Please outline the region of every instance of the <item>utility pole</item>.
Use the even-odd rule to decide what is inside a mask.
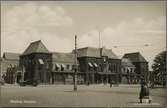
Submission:
[[[100,30],[99,33],[99,50],[101,46],[101,41],[100,34]]]
[[[77,62],[77,35],[75,35],[75,56],[74,60],[75,58],[75,63],[74,76],[74,91],[77,91],[77,69],[78,71]]]

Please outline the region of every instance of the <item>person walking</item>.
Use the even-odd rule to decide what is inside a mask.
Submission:
[[[149,89],[147,83],[145,81],[141,81],[141,89],[139,95],[140,103],[142,103],[142,100],[145,99],[149,99],[149,103],[151,103],[150,99],[149,98]]]
[[[110,84],[110,89],[112,86],[113,81],[111,79]]]

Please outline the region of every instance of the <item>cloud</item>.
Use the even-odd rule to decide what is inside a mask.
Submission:
[[[13,5],[13,4],[8,5],[4,4],[1,10],[2,14],[1,18],[2,24],[1,23],[2,46],[2,52],[6,51],[17,52],[23,52],[30,42],[35,41],[41,39],[50,51],[59,51],[63,52],[72,50],[74,46],[74,42],[70,35],[73,35],[72,30],[79,33],[78,42],[78,47],[84,47],[88,46],[99,47],[99,32],[100,30],[101,46],[106,46],[106,48],[112,48],[117,55],[123,55],[124,53],[131,52],[140,51],[148,61],[152,61],[153,57],[162,50],[166,49],[165,48],[166,32],[166,16],[158,16],[159,14],[153,17],[147,17],[148,14],[143,17],[142,15],[138,14],[135,18],[129,14],[130,16],[124,20],[118,18],[119,23],[111,18],[106,15],[110,20],[105,20],[97,15],[98,20],[95,20],[94,17],[90,17],[90,23],[86,23],[83,21],[85,17],[79,17],[79,22],[76,21],[78,15],[77,11],[70,10],[72,16],[78,24],[74,25],[73,19],[69,16],[67,12],[63,7],[55,5],[39,4],[33,2],[25,4],[17,4]],[[99,30],[95,29],[90,29],[89,31],[83,30],[100,23],[103,23],[105,27]],[[86,13],[87,11],[82,12],[89,15],[95,15],[90,12]],[[150,46],[146,47],[141,46],[144,44],[150,44]],[[113,46],[120,46],[114,49]],[[112,21],[114,24],[110,25]],[[79,30],[73,30],[77,28]],[[74,10],[79,9],[78,7]],[[129,21],[130,17],[132,19]],[[87,33],[80,34],[84,32]],[[79,29],[82,28],[82,30]]]
[[[53,8],[52,8],[48,6],[33,4],[24,4],[22,5],[16,6],[11,9],[4,14],[2,21],[4,26],[7,28],[16,29],[14,30],[19,29],[23,27],[28,29],[33,27],[44,26],[48,27],[49,26],[67,26],[72,25],[72,18],[66,15],[65,11],[62,7],[58,6],[56,6]]]
[[[80,37],[81,42],[80,40],[78,43],[80,46],[80,47],[89,46],[98,47],[99,41],[99,31],[100,31],[101,39],[101,44],[107,48],[111,48],[115,51],[118,56],[125,54],[123,53],[135,52],[140,51],[144,56],[150,63],[150,67],[151,65],[153,60],[156,54],[157,54],[163,50],[165,50],[166,31],[165,28],[165,17],[163,16],[161,16],[154,19],[150,20],[149,19],[137,18],[133,20],[129,21],[123,21],[119,23],[114,27],[110,26],[103,28],[104,29],[99,30],[95,29],[91,30]],[[144,46],[145,44],[149,44],[148,48]],[[119,46],[116,48],[114,48],[114,46]]]
[[[26,48],[27,48],[30,43],[31,42],[39,40],[43,40],[42,41],[46,47],[47,47],[49,51],[53,52],[57,51],[55,52],[68,52],[72,51],[73,47],[73,40],[69,40],[68,38],[61,38],[61,36],[57,35],[58,34],[50,33],[46,32],[41,34],[42,33],[40,33],[35,30],[33,32],[33,29],[31,32],[23,31],[19,32],[19,35],[23,35],[22,36],[18,36],[18,34],[14,34],[11,36],[10,36],[3,38],[2,43],[2,50],[3,52],[6,51],[19,53],[23,53]],[[32,33],[33,35],[33,36],[31,35]],[[2,35],[4,35],[3,33]]]
[[[94,43],[95,45],[94,40],[97,44],[99,37],[99,31],[100,31],[101,38],[103,42],[103,45],[111,47],[115,45],[119,46],[122,45],[131,45],[137,44],[139,45],[147,43],[156,43],[158,38],[159,40],[165,39],[166,30],[165,29],[165,17],[161,16],[155,19],[151,20],[147,19],[137,18],[133,20],[129,21],[123,21],[119,23],[114,27],[111,26],[105,27],[104,28],[100,30],[95,29],[91,30],[83,35],[82,35],[80,40],[87,40],[89,42],[89,46],[95,46]]]
[[[2,32],[2,52],[5,51],[21,52],[24,51],[27,46],[31,41],[35,41],[41,39],[48,40],[48,44],[52,44],[56,42],[60,44],[59,42],[63,42],[61,36],[59,35],[55,29],[53,32],[53,28],[64,27],[71,27],[73,23],[73,21],[71,17],[67,15],[67,14],[63,7],[59,6],[54,6],[38,4],[34,2],[32,3],[31,1],[31,3],[12,5],[4,4],[3,6],[8,8],[9,9],[3,8],[2,9],[2,20],[1,18],[2,23],[1,25],[2,29],[1,34]],[[67,43],[68,44],[67,40],[63,40]],[[50,28],[52,28],[52,32],[51,30]],[[15,41],[17,42],[12,42]],[[24,47],[19,47],[22,46]]]

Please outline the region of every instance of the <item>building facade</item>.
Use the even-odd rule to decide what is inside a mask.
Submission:
[[[45,83],[43,84],[51,83],[52,78],[51,80],[52,58],[52,52],[51,54],[41,41],[34,41],[36,42],[32,42],[20,57],[20,67],[24,70],[23,75],[24,76],[23,80],[37,81],[39,83]]]
[[[40,40],[38,41],[32,42],[22,54],[8,53],[4,53],[4,54],[1,60],[1,77],[3,76],[7,83],[18,83],[21,81],[36,81],[42,84],[59,84],[57,83],[66,84],[73,84],[74,80],[74,68],[75,60],[74,51],[67,53],[54,52],[50,52]],[[86,47],[77,49],[77,62],[78,70],[77,74],[78,78],[78,84],[96,84],[105,83],[103,84],[112,83],[118,84],[121,83],[125,83],[129,84],[134,83],[139,83],[140,78],[142,77],[146,78],[148,70],[148,62],[144,58],[139,52],[135,53],[129,53],[124,55],[122,59],[118,58],[111,49],[101,48]]]
[[[53,52],[52,55],[52,84],[62,83],[64,84],[69,83],[67,84],[72,84],[73,82],[73,76],[74,72],[73,68],[74,64],[74,54],[70,53],[65,53]]]
[[[123,56],[123,58],[127,58],[127,59],[131,60],[132,64],[135,66],[135,71],[134,69],[137,78],[137,82],[140,82],[140,79],[143,78],[147,81],[148,81],[148,75],[149,77],[148,72],[149,74],[148,67],[148,63],[144,57],[138,52],[134,52],[136,53],[128,53]]]
[[[128,84],[133,84],[137,82],[136,79],[136,75],[134,71],[135,69],[135,67],[130,60],[126,58],[122,58],[121,61],[121,75],[122,73],[121,83]]]
[[[111,51],[113,50],[102,48],[98,49],[100,48],[85,47],[77,50],[79,66],[80,66],[80,72],[84,73],[85,75],[84,77],[85,83],[110,83],[111,81],[117,83],[119,83],[121,79],[121,69],[120,71],[121,64],[121,60]]]

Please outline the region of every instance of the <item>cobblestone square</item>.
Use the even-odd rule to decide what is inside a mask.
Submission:
[[[47,106],[54,107],[52,106],[59,107],[110,107],[114,106],[125,107],[155,107],[164,107],[165,103],[165,89],[161,88],[152,89],[150,90],[152,98],[152,103],[150,104],[138,104],[139,100],[138,99],[139,95],[140,87],[139,85],[122,85],[111,87],[111,89],[109,85],[105,85],[99,84],[101,85],[88,85],[90,86],[82,85],[78,85],[78,89],[75,93],[73,90],[73,85],[40,85],[36,87],[26,86],[27,87],[22,87],[15,85],[8,85],[2,86],[1,92],[2,102],[1,100],[2,106],[38,106],[38,107],[42,106],[49,107]]]

